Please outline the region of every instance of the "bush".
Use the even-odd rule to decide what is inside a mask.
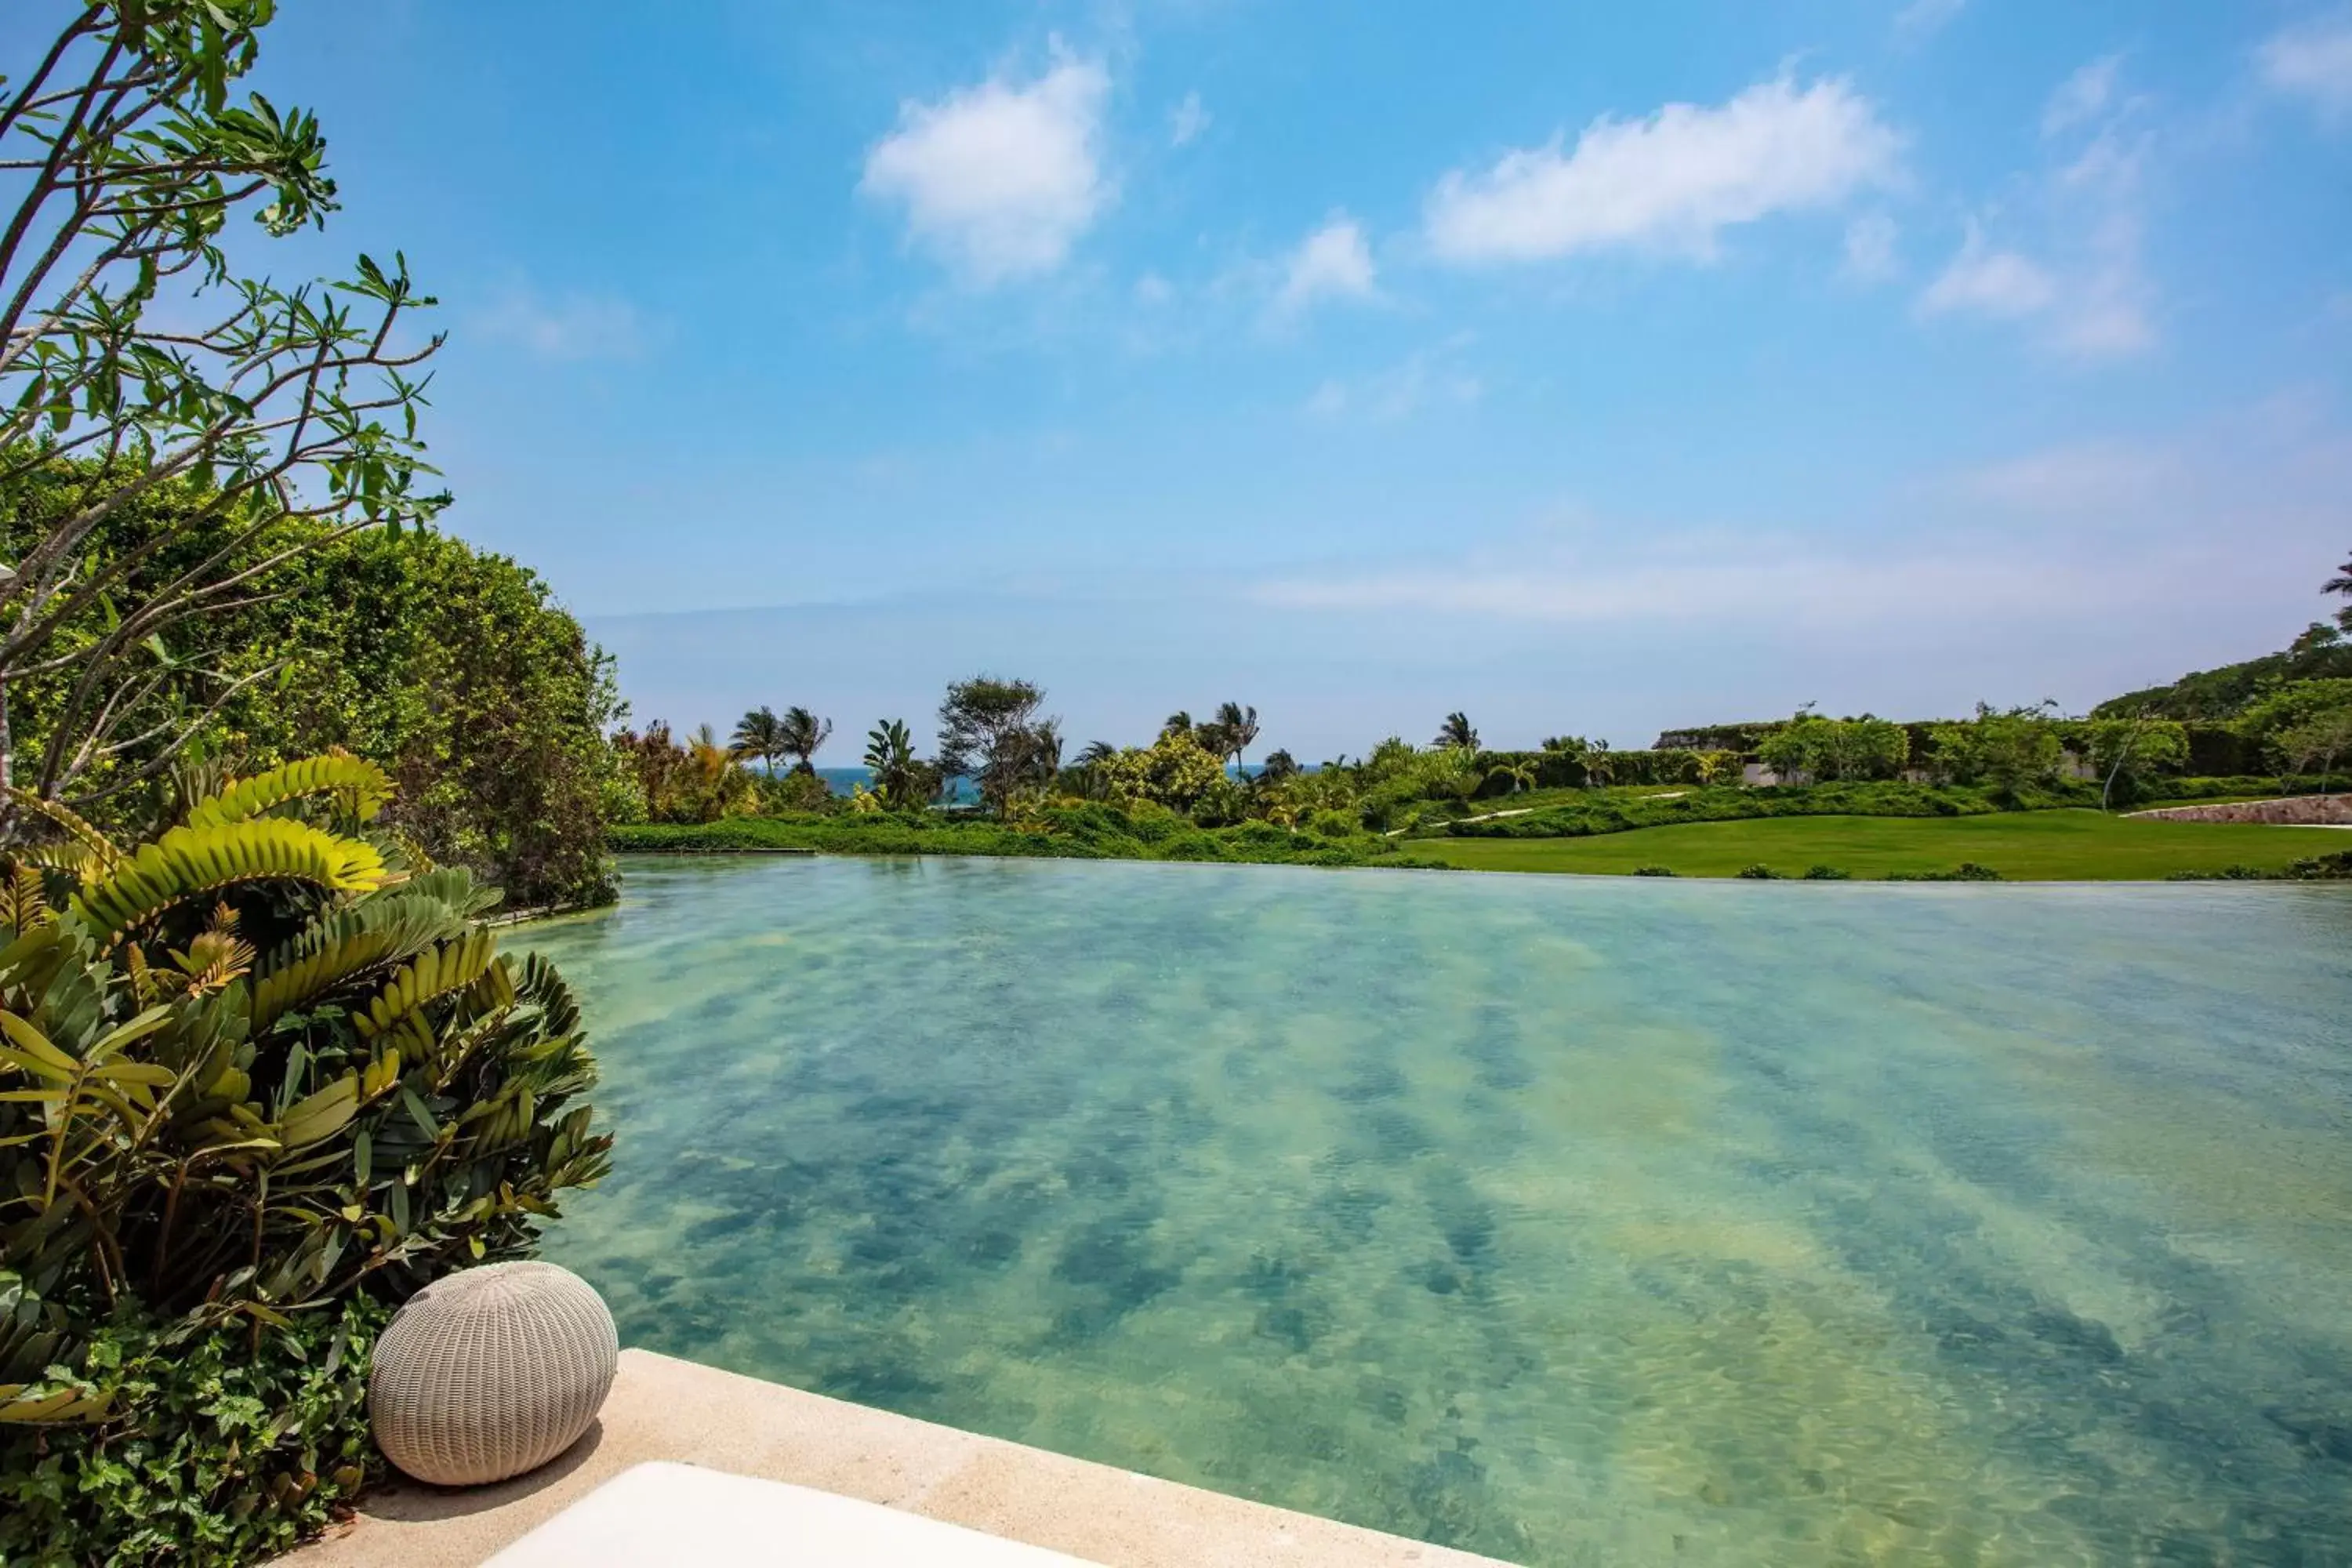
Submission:
[[[1659,877],[1671,878],[1678,875],[1669,868],[1660,865],[1645,865],[1635,868],[1631,874],[1637,877]]]
[[[1820,880],[1837,880],[1851,879],[1850,873],[1843,869],[1824,864],[1818,864],[1808,868],[1804,875],[1804,879]]]
[[[139,1321],[110,1322],[89,1341],[79,1377],[63,1391],[112,1394],[110,1415],[104,1422],[56,1426],[0,1426],[0,1562],[42,1565],[175,1563],[234,1568],[274,1554],[320,1529],[382,1468],[365,1423],[365,1395],[373,1343],[390,1313],[382,1302],[358,1296],[333,1313],[306,1314],[278,1327],[240,1321],[198,1330]]]
[[[1683,823],[1832,815],[1914,817],[1987,815],[2007,809],[2097,805],[2097,785],[2073,782],[2056,783],[2005,805],[1980,789],[1890,782],[1761,787],[1698,787],[1674,797],[1603,795],[1539,807],[1525,816],[1452,825],[1450,834],[1459,837],[1580,837]]]
[[[78,1438],[59,1423],[97,1423],[199,1461],[247,1418],[299,1427],[313,1418],[299,1409],[240,1403],[208,1435],[174,1430],[196,1400],[227,1397],[215,1382],[151,1390],[131,1374],[170,1346],[200,1369],[202,1347],[284,1330],[296,1348],[315,1345],[321,1321],[354,1324],[355,1300],[394,1302],[437,1276],[478,1261],[527,1255],[562,1191],[603,1175],[610,1144],[578,1098],[596,1081],[572,997],[551,965],[503,956],[476,917],[489,901],[464,870],[410,859],[395,838],[362,830],[390,795],[383,771],[348,754],[310,760],[209,790],[189,778],[163,833],[128,856],[62,808],[18,795],[18,827],[36,815],[65,831],[61,842],[16,848],[0,876],[0,1433],[9,1432],[10,1486],[26,1487],[21,1463]],[[271,1484],[268,1466],[208,1480],[200,1461],[192,1489]],[[304,1386],[290,1367],[253,1373],[281,1392]],[[107,1468],[92,1486],[125,1500],[134,1483]]]
[[[1996,881],[2003,879],[1998,871],[1975,862],[1963,862],[1956,868],[1944,871],[1904,872],[1892,873],[1885,879],[1889,881],[1918,882]]]
[[[1755,863],[1742,868],[1737,874],[1738,878],[1745,879],[1781,879],[1781,875],[1762,863]]]
[[[393,816],[435,858],[465,865],[524,905],[607,902],[615,893],[602,837],[625,787],[604,736],[621,710],[611,661],[529,568],[443,534],[369,531],[338,539],[324,523],[287,521],[262,541],[237,544],[242,521],[203,515],[214,498],[189,481],[162,486],[110,513],[85,547],[95,555],[120,555],[171,541],[152,563],[164,579],[226,549],[220,570],[257,572],[228,603],[169,632],[173,658],[126,732],[173,735],[215,700],[222,682],[248,679],[194,734],[198,751],[255,771],[340,746],[383,765],[400,787]],[[80,669],[72,665],[11,683],[7,695],[17,784],[37,784],[48,742],[74,740],[70,694]],[[46,517],[87,500],[95,468],[60,464],[22,517],[0,517],[0,560],[17,561]],[[88,811],[110,830],[135,833],[153,809],[144,789],[126,788]],[[61,793],[70,801],[108,785],[150,753],[135,748]],[[67,625],[68,637],[94,637],[119,607],[100,598]]]

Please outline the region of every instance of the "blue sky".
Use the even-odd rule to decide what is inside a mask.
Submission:
[[[2323,4],[1864,0],[1468,7],[1281,0],[772,4],[295,6],[276,29],[263,84],[321,113],[348,210],[279,267],[403,246],[450,330],[429,429],[463,535],[534,563],[612,648],[639,718],[728,721],[753,702],[805,702],[838,721],[835,762],[883,714],[927,724],[944,680],[985,668],[1043,681],[1074,738],[1142,739],[1170,709],[1255,702],[1270,744],[1320,757],[1467,709],[1493,744],[1571,731],[1640,745],[1662,726],[1822,707],[1914,716],[2053,696],[2067,705],[2278,645],[2322,610],[2315,590],[2352,537],[2352,10]]]

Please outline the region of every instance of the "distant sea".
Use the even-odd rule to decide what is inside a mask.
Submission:
[[[863,766],[820,767],[815,770],[835,795],[849,796],[858,785],[870,785],[872,777],[870,769]],[[980,798],[970,780],[959,778],[956,783],[951,803],[961,805],[976,804]]]

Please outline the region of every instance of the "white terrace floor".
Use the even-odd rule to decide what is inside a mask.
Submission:
[[[1332,1568],[1342,1565],[1495,1568],[1491,1561],[860,1406],[631,1349],[597,1424],[572,1449],[541,1470],[500,1486],[457,1492],[406,1485],[374,1493],[350,1526],[279,1561],[287,1568],[473,1568],[624,1471],[647,1461],[673,1461],[818,1489],[1116,1568]],[[774,1539],[720,1554],[696,1549],[673,1559],[699,1563],[801,1561],[791,1542]]]

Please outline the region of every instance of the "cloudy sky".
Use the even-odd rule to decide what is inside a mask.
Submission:
[[[1466,708],[1492,743],[1573,731],[1639,745],[1663,726],[1822,707],[1914,716],[2052,696],[2066,705],[2278,646],[2321,610],[2315,587],[2352,541],[2352,9],[2299,0],[1751,0],[1601,5],[1504,0],[1454,10],[1355,0],[708,4],[687,6],[407,4],[294,8],[278,28],[266,84],[321,112],[347,201],[327,249],[404,247],[450,330],[430,430],[466,536],[533,563],[614,651],[639,718],[728,721],[753,702],[812,704],[853,737],[884,714],[926,722],[943,680],[985,668],[1043,681],[1076,738],[1139,739],[1172,707],[1255,702],[1269,743],[1323,757]]]

